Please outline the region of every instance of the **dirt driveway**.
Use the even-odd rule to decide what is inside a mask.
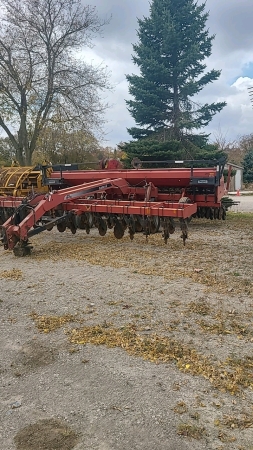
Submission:
[[[89,236],[81,232],[74,236],[69,233],[46,232],[34,239],[34,248],[32,256],[18,259],[1,248],[0,284],[1,334],[0,349],[1,355],[0,428],[1,450],[178,450],[253,449],[253,329],[252,324],[253,312],[252,293],[253,215],[238,214],[230,214],[226,222],[192,221],[189,240],[183,248],[178,229],[165,246],[161,234],[151,236],[146,243],[144,236],[138,234],[132,243],[127,236],[119,242],[109,233],[102,239],[94,229]]]

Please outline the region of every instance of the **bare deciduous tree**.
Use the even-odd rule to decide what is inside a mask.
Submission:
[[[21,164],[31,164],[32,157],[39,136],[44,127],[52,120],[59,120],[73,124],[73,128],[77,127],[91,130],[102,122],[101,116],[106,106],[101,100],[101,92],[109,87],[108,76],[105,66],[96,66],[83,62],[78,56],[78,52],[86,46],[92,47],[92,37],[101,31],[105,23],[100,20],[94,7],[82,6],[81,0],[1,0],[4,8],[0,21],[0,125],[6,133],[14,146],[17,158]]]
[[[41,163],[45,160],[49,160],[52,164],[63,163],[83,163],[89,161],[93,161],[98,163],[97,153],[99,152],[100,146],[98,141],[93,134],[83,130],[72,130],[72,128],[67,129],[66,124],[61,123],[54,126],[46,126],[41,133],[35,150],[33,154],[33,164]]]
[[[234,148],[237,144],[237,141],[235,140],[229,140],[227,137],[228,131],[224,132],[223,131],[220,126],[218,128],[213,134],[214,137],[213,144],[217,146],[218,149],[224,151],[228,152],[229,150]]]

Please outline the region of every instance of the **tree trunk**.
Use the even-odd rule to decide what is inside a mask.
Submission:
[[[174,135],[175,139],[179,140],[180,136],[180,112],[179,101],[178,86],[176,82],[174,80],[174,88],[173,107],[173,127]],[[175,75],[174,79],[176,80],[176,75]]]
[[[25,162],[24,159],[23,150],[23,146],[19,145],[17,149],[16,150],[16,158],[20,165],[23,166],[24,166]]]
[[[27,166],[31,166],[32,164],[32,152],[30,147],[28,144],[26,151],[26,164]]]
[[[27,100],[25,90],[22,90],[21,93],[20,119],[20,125],[18,133],[18,142],[19,146],[18,153],[18,160],[21,165],[27,164],[28,166],[27,160],[28,140],[27,125],[26,121],[27,113]]]

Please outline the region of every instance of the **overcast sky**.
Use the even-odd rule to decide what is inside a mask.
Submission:
[[[247,88],[253,86],[253,0],[206,0],[206,8],[209,12],[209,18],[208,25],[210,33],[216,35],[212,50],[212,56],[206,61],[208,69],[222,70],[221,78],[204,88],[198,96],[198,102],[208,103],[226,100],[227,105],[220,114],[216,114],[210,125],[201,131],[211,133],[210,141],[214,140],[216,136],[221,134],[228,142],[234,140],[243,135],[253,133],[253,110]],[[82,0],[86,3],[96,7],[99,15],[102,19],[112,17],[109,24],[105,26],[102,37],[97,37],[94,41],[94,48],[84,50],[86,60],[96,63],[103,62],[108,68],[111,73],[111,81],[114,86],[114,91],[106,96],[111,106],[106,115],[107,123],[105,127],[106,134],[104,144],[114,147],[121,141],[127,141],[132,140],[125,128],[133,126],[134,122],[126,108],[125,100],[129,99],[128,86],[125,76],[139,70],[132,64],[132,44],[137,42],[136,31],[138,27],[137,19],[149,15],[149,0]]]

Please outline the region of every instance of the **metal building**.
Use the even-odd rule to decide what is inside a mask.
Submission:
[[[232,192],[234,191],[241,190],[243,187],[243,167],[235,164],[231,163],[228,162],[225,166],[225,169],[228,169],[229,166],[232,166],[232,170],[237,172],[236,173],[235,176],[232,177],[230,183],[228,191]]]

